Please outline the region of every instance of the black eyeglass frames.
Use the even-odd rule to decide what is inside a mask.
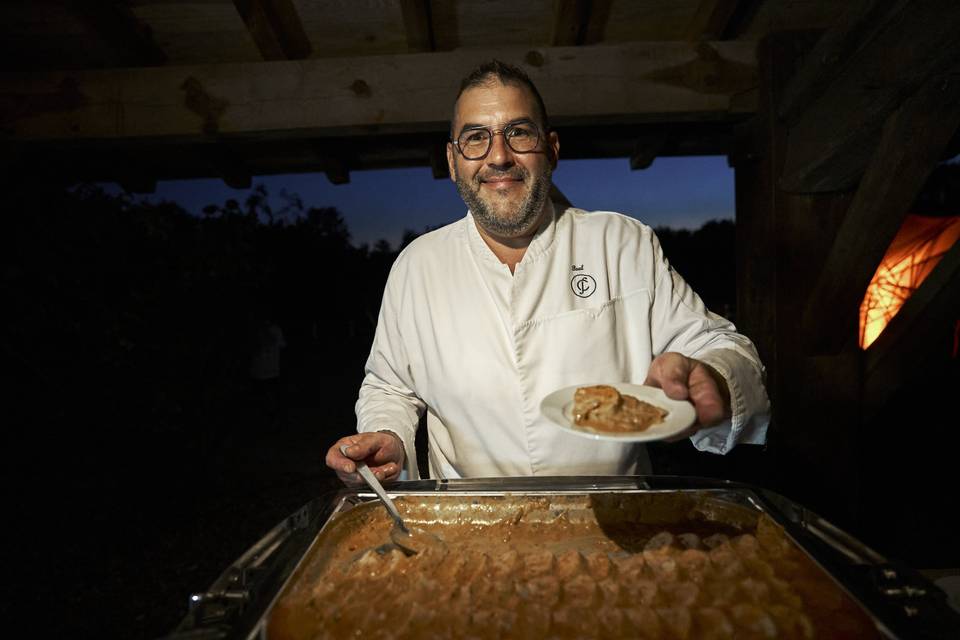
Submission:
[[[527,121],[519,121],[508,124],[499,130],[486,127],[472,127],[463,131],[454,143],[466,160],[480,160],[487,156],[492,146],[493,137],[498,134],[502,134],[506,143],[511,150],[517,153],[528,153],[533,151],[537,148],[540,138],[540,130],[534,123]]]

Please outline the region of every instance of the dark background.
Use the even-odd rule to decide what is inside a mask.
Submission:
[[[281,520],[314,497],[339,486],[322,462],[327,446],[356,427],[353,407],[375,326],[383,284],[399,248],[382,241],[372,247],[354,247],[342,215],[334,208],[308,208],[293,197],[284,204],[296,213],[275,211],[264,188],[240,202],[229,200],[194,216],[172,203],[145,203],[92,186],[20,181],[6,187],[2,263],[2,319],[0,357],[8,376],[5,407],[7,518],[15,565],[3,596],[6,618],[30,620],[54,635],[150,638],[170,632],[186,612],[188,594],[205,589],[231,562]],[[734,298],[733,222],[720,220],[695,231],[658,230],[666,252],[712,308],[732,314]],[[249,378],[248,367],[260,324],[269,318],[282,328],[287,342],[277,387],[266,391]],[[655,454],[664,469],[677,471],[713,456],[685,452],[683,443]]]
[[[384,282],[399,248],[385,242],[354,247],[342,214],[334,208],[310,208],[291,197],[282,216],[263,188],[243,199],[210,206],[198,217],[171,203],[146,203],[89,186],[19,180],[5,188],[0,283],[4,312],[0,317],[0,359],[6,372],[4,417],[7,550],[12,564],[0,603],[4,618],[56,636],[154,638],[169,633],[186,613],[188,594],[206,589],[223,570],[284,517],[340,484],[322,463],[328,445],[355,429],[353,406],[373,334]],[[862,427],[861,469],[865,469],[860,513],[840,524],[882,553],[918,568],[960,566],[960,558],[944,510],[956,502],[949,487],[957,441],[955,417],[944,408],[960,387],[956,354],[945,348],[926,375],[894,394],[876,422]],[[698,453],[686,442],[650,445],[656,473],[729,478],[776,489],[816,510],[830,485],[813,459],[806,477],[782,479],[768,447],[742,446],[725,456]],[[667,257],[713,309],[735,320],[734,222],[714,220],[695,231],[657,229]],[[278,323],[286,337],[279,382],[270,390],[253,383],[247,371],[259,327],[267,318]],[[801,497],[788,489],[822,485],[827,488]],[[944,321],[943,344],[955,338],[953,325]]]

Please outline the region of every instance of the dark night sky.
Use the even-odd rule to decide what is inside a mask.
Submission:
[[[554,176],[555,183],[574,205],[585,209],[618,211],[638,218],[650,225],[696,229],[709,219],[734,218],[733,170],[727,166],[725,157],[658,158],[650,168],[642,171],[631,171],[626,158],[595,160],[561,160]],[[352,172],[349,184],[336,186],[318,173],[257,177],[253,184],[265,184],[275,209],[283,206],[282,191],[300,196],[306,207],[335,206],[345,218],[355,245],[386,239],[396,247],[405,228],[416,231],[454,221],[464,215],[465,209],[452,181],[433,179],[429,168],[415,168]],[[155,193],[145,198],[152,201],[171,200],[198,214],[207,204],[223,204],[229,197],[242,201],[250,191],[232,189],[217,179],[160,182]],[[116,185],[107,185],[108,190],[117,191]]]

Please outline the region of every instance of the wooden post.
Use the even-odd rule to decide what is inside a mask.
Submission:
[[[758,49],[760,98],[754,128],[741,133],[742,147],[732,160],[735,169],[737,212],[738,327],[755,341],[768,371],[767,385],[773,405],[773,419],[768,438],[771,474],[767,485],[844,526],[855,520],[858,489],[857,441],[859,418],[860,353],[851,349],[825,358],[805,353],[798,331],[800,317],[851,197],[847,195],[801,195],[786,193],[778,187],[786,155],[787,129],[777,115],[776,105],[783,88],[815,41],[815,34],[771,34]],[[855,336],[856,325],[834,328]]]

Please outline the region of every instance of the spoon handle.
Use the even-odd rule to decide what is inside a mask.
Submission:
[[[354,461],[356,467],[359,474],[381,499],[390,514],[400,527],[407,531],[398,510],[395,505],[386,492],[384,488],[365,462],[361,461]],[[346,456],[345,450],[348,445],[341,445],[340,450]]]

